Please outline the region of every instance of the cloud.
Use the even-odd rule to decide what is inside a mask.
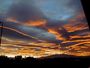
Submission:
[[[11,17],[16,18],[16,20],[21,21],[35,20],[44,18],[44,16],[42,12],[35,6],[33,1],[32,0],[28,1],[28,0],[27,1],[25,0],[23,1],[19,1],[13,4],[12,5],[9,9],[9,11],[7,13],[8,16]]]
[[[61,0],[33,0],[35,1],[35,5],[39,7],[40,9],[44,14],[47,18],[57,20],[66,20],[70,18],[78,13],[78,11],[82,9],[80,2],[80,0],[65,0],[67,1]]]
[[[3,30],[3,36],[6,37],[20,40],[29,41],[34,39],[38,41],[39,40],[51,42],[56,42],[57,41],[55,35],[48,32],[42,29],[36,27],[32,27],[24,26],[20,24],[12,22],[3,22],[4,25]]]
[[[37,19],[46,18],[57,20],[67,20],[67,19],[72,17],[72,16],[76,14],[81,10],[82,10],[82,6],[81,5],[80,0],[66,0],[68,1],[60,0],[22,0],[24,1],[20,0],[0,0],[0,15],[8,16],[17,18],[17,20],[22,21],[27,21],[29,19],[35,19],[33,20]]]

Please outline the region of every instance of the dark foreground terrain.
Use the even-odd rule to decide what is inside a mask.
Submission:
[[[65,67],[69,67],[67,66],[74,68],[72,67],[83,68],[89,68],[90,66],[90,57],[89,56],[87,57],[77,57],[65,56],[67,57],[60,56],[62,57],[56,56],[50,56],[46,58],[44,58],[36,59],[31,57],[23,58],[21,56],[17,56],[14,58],[9,58],[5,56],[0,56],[0,64],[18,64],[16,65],[21,64],[29,64],[34,65],[32,64],[41,65],[41,64],[48,65],[52,65],[50,66],[56,65],[57,68],[57,65],[62,68],[65,66]]]

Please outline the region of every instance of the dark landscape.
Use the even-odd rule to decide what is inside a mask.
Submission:
[[[72,67],[70,66],[74,67],[78,67],[77,68],[80,66],[80,67],[84,67],[85,68],[90,66],[90,56],[84,57],[77,57],[73,56],[73,57],[68,55],[64,55],[64,58],[63,55],[52,55],[54,56],[50,56],[46,58],[39,58],[39,59],[31,57],[23,58],[21,57],[23,56],[17,56],[14,58],[9,58],[6,56],[0,56],[0,64],[18,64],[16,65],[23,64],[29,64],[33,65],[34,64],[38,65],[42,64],[49,65],[57,65],[64,66],[62,65],[68,66]],[[61,57],[60,58],[60,56],[61,56]]]

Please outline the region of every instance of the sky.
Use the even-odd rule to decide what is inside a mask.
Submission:
[[[64,0],[66,1],[62,0],[35,0],[35,3],[40,9],[44,14],[46,16],[51,19],[60,20],[64,20],[69,18],[76,14],[77,14],[77,13],[80,9],[81,5],[80,7],[80,3],[79,0],[74,1],[76,0]],[[71,5],[70,6],[70,4],[71,4]]]
[[[14,56],[16,52],[22,53],[20,54],[24,55],[24,53],[27,53],[29,55],[38,55],[38,56],[42,54],[46,55],[53,54],[72,54],[72,55],[76,54],[76,56],[81,56],[90,55],[89,50],[90,52],[90,31],[89,31],[87,23],[80,0],[0,0],[0,31],[2,28],[2,32],[1,49],[1,55],[3,52],[4,54],[4,49],[7,54],[9,51],[9,55],[12,52],[14,52]],[[16,47],[18,47],[20,51],[17,51]],[[1,24],[1,23],[3,23],[3,28]],[[38,52],[38,50],[41,50],[41,52]],[[66,51],[61,51],[61,50],[65,50]],[[24,52],[24,47],[25,49],[25,51]],[[30,47],[27,47],[28,45]],[[34,50],[34,51],[31,50],[35,49]],[[22,50],[21,48],[22,45]],[[23,46],[27,46],[25,47]],[[9,48],[10,46],[10,50]],[[15,51],[14,49],[15,47]]]
[[[0,0],[0,17],[1,19],[6,18],[13,18],[21,23],[26,23],[27,21],[34,20],[38,20],[43,19],[47,20],[46,25],[45,23],[46,28],[51,27],[49,28],[53,27],[57,27],[59,24],[59,27],[61,27],[61,23],[68,23],[68,20],[73,18],[77,16],[77,15],[83,11],[82,8],[80,1],[81,0],[64,0],[66,1],[62,0]],[[5,22],[4,26],[7,27],[11,28],[12,30],[14,29],[16,30],[12,31],[9,29],[10,30],[4,29],[4,33],[3,35],[8,37],[12,37],[20,39],[26,38],[28,41],[28,39],[25,35],[26,34],[29,36],[32,36],[42,40],[48,40],[55,41],[56,39],[55,35],[51,33],[47,32],[49,31],[41,28],[33,27],[30,26],[28,27],[24,25],[21,25],[17,23],[15,23],[15,20],[14,22],[10,23],[12,22]],[[25,33],[24,35],[23,37],[19,35],[21,31],[23,33]],[[20,31],[19,34],[18,35],[18,31]],[[42,27],[41,25],[40,27]],[[57,41],[58,43],[58,40]]]
[[[46,18],[56,20],[66,20],[73,17],[74,16],[81,10],[82,10],[82,6],[81,5],[80,0],[65,0],[67,1],[61,0],[0,0],[0,14],[9,17],[7,16],[12,17],[17,17],[18,19],[18,20],[22,21],[24,18],[24,22],[25,21],[29,19],[36,19],[36,17],[40,19],[41,18]]]

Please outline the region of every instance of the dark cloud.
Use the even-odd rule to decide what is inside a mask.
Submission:
[[[78,35],[89,32],[89,29],[85,29],[83,30],[79,30],[74,32],[70,32],[69,35]]]
[[[70,0],[68,4],[66,5],[72,8],[77,8],[75,9],[81,10],[82,8],[81,0]]]
[[[48,18],[46,25],[47,27],[51,28],[55,27],[54,28],[62,27],[65,23],[66,25],[67,21],[63,21],[53,20],[49,20]]]
[[[3,29],[3,36],[10,38],[16,39],[20,40],[19,39],[26,41],[24,40],[28,41],[33,39],[37,40],[44,40],[50,42],[56,42],[57,41],[54,35],[42,29],[41,29],[34,27],[29,27],[25,26],[12,22],[3,22],[5,28],[6,27],[13,29],[15,30],[5,29]],[[24,35],[20,33],[19,32],[23,32],[22,33],[26,34],[26,35]],[[28,35],[29,36],[25,36],[27,35]],[[18,33],[17,31],[18,31],[19,31]],[[33,37],[34,37],[35,38],[33,38]]]
[[[34,2],[31,1],[33,0],[28,1],[28,0],[26,2],[24,1],[20,1],[13,4],[12,5],[8,10],[7,14],[9,17],[13,17],[17,19],[19,21],[25,21],[32,20],[43,19],[44,17],[43,13],[35,6],[34,7]]]

